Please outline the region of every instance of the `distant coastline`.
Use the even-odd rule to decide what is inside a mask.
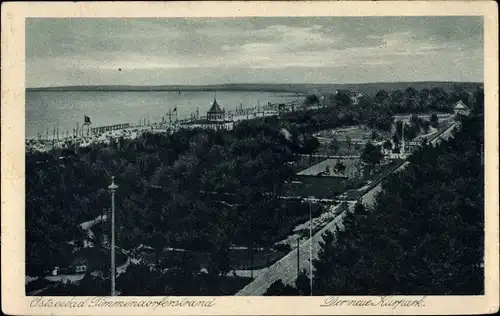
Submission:
[[[416,89],[431,88],[438,86],[446,90],[451,90],[456,85],[462,85],[466,87],[473,87],[484,84],[481,82],[451,82],[428,81],[424,82],[387,82],[369,83],[347,84],[310,84],[306,83],[284,84],[228,84],[206,85],[164,85],[150,86],[128,85],[104,85],[82,86],[66,86],[44,87],[32,87],[26,88],[26,92],[47,91],[61,92],[70,91],[136,91],[140,92],[157,91],[249,91],[274,92],[303,93],[310,93],[335,90],[353,90],[369,94],[374,93],[381,89],[391,90],[400,89],[405,89],[411,86]]]

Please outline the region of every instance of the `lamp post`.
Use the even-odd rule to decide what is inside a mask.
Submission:
[[[313,278],[312,255],[312,249],[313,245],[312,234],[312,199],[316,199],[315,198],[314,196],[310,196],[309,199],[309,205],[310,225],[310,240],[309,238],[310,245],[309,249],[310,259],[310,295],[312,296],[313,291],[312,288]]]
[[[112,184],[108,187],[110,190],[112,195],[112,199],[111,222],[111,296],[115,296],[115,275],[116,271],[115,266],[115,192],[118,187],[114,182],[114,176],[112,176]]]
[[[300,236],[298,236],[297,239],[297,278],[299,277],[300,273],[300,259],[299,261],[300,255]]]
[[[404,121],[402,121],[402,132],[401,130],[402,139],[401,154],[404,155],[405,153],[405,147],[404,132]]]

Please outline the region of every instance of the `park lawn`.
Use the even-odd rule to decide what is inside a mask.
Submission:
[[[354,200],[361,196],[363,192],[360,192],[359,189],[366,185],[368,181],[375,182],[388,174],[403,161],[400,159],[395,159],[386,164],[373,166],[373,171],[370,175],[362,171],[360,177],[352,178],[341,181],[340,178],[324,176],[298,176],[296,182],[288,183],[286,187],[290,196],[298,196],[302,197],[313,196],[317,198],[329,198],[333,199],[341,194],[346,193],[349,200]]]
[[[302,197],[313,196],[320,199],[325,198],[334,198],[345,190],[345,183],[338,180],[338,178],[331,177],[309,176],[302,176],[297,178],[297,183],[291,183],[287,184],[287,189],[290,193],[288,194],[291,196],[298,196]]]
[[[304,155],[304,156],[297,155],[295,161],[293,161],[291,166],[294,172],[299,172],[312,166],[324,160],[326,158],[322,157],[318,157],[313,155],[312,156],[308,156]]]
[[[345,141],[348,137],[352,139],[367,139],[367,140],[371,138],[372,129],[366,127],[362,125],[353,126],[324,130],[319,132],[314,135],[316,136],[330,138],[335,138],[340,141]]]
[[[311,176],[334,177],[345,177],[349,176],[352,177],[360,173],[361,169],[361,163],[360,159],[346,159],[328,158],[298,173],[297,176],[300,178],[304,176]],[[335,168],[337,163],[340,163],[346,168],[342,171],[337,171]]]
[[[343,141],[338,141],[338,148],[336,151],[330,144],[321,143],[317,150],[315,154],[321,155],[332,156],[356,156],[361,154],[363,147],[362,145],[357,143],[353,143],[349,149],[347,142]]]

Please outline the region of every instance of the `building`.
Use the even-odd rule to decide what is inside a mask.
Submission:
[[[459,100],[455,105],[454,107],[454,111],[455,115],[468,115],[469,113],[469,108],[461,101],[463,100]]]
[[[217,101],[215,97],[213,103],[211,107],[207,113],[207,117],[203,127],[218,130],[223,130],[232,129],[233,125],[233,120],[228,117],[225,110],[221,108]]]
[[[91,129],[92,134],[98,134],[110,131],[127,129],[130,128],[130,123],[127,123],[123,124],[115,124],[117,125],[104,126],[92,128]]]
[[[407,151],[411,153],[412,152],[416,151],[422,144],[422,142],[420,141],[409,141],[407,145]]]
[[[224,109],[223,111],[217,102],[216,98],[214,96],[214,101],[211,108],[210,109],[207,113],[207,120],[211,122],[223,122],[225,119],[225,111]]]
[[[292,138],[292,135],[287,129],[283,128],[280,131],[280,132],[289,142]]]

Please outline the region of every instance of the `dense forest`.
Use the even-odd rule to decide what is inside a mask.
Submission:
[[[484,253],[484,168],[482,162],[482,149],[484,137],[483,108],[482,90],[474,93],[473,115],[462,118],[462,126],[453,139],[443,142],[436,146],[425,145],[410,157],[411,164],[403,171],[390,177],[384,185],[375,205],[369,209],[358,203],[353,211],[345,217],[343,230],[325,233],[319,256],[314,262],[313,295],[356,295],[463,294],[482,294],[484,285],[483,257]],[[300,274],[294,287],[278,281],[271,285],[265,295],[309,295],[310,291],[306,274]]]
[[[26,198],[27,222],[27,251],[30,255],[27,264],[27,272],[37,275],[53,265],[66,263],[65,243],[83,236],[77,225],[106,212],[110,205],[110,195],[107,189],[112,175],[119,186],[117,193],[117,206],[118,244],[125,249],[133,249],[142,243],[160,250],[167,246],[203,250],[226,247],[231,244],[241,245],[270,244],[285,236],[306,214],[305,207],[298,203],[284,203],[276,199],[278,194],[283,194],[283,185],[293,174],[287,161],[292,160],[294,152],[307,153],[314,148],[305,146],[304,137],[294,137],[295,143],[287,140],[279,132],[277,122],[243,122],[233,132],[192,131],[184,130],[173,135],[161,134],[144,134],[136,140],[119,139],[109,145],[95,144],[87,148],[72,148],[50,153],[31,153],[26,156],[27,192]],[[230,194],[230,201],[219,194],[213,192]]]

